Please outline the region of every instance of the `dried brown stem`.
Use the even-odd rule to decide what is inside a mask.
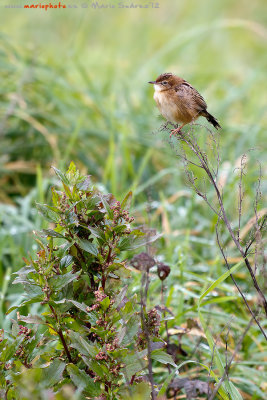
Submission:
[[[190,183],[198,195],[203,198],[214,213],[218,215],[219,218],[223,220],[225,226],[237,250],[238,250],[242,257],[251,277],[253,284],[258,294],[261,303],[267,317],[267,301],[259,285],[254,271],[248,258],[248,245],[244,250],[240,242],[240,231],[242,207],[242,183],[241,185],[239,191],[239,222],[237,236],[233,230],[225,209],[222,194],[217,184],[218,169],[220,157],[219,156],[219,146],[215,145],[214,151],[217,156],[217,167],[214,171],[214,168],[210,166],[209,160],[206,154],[200,147],[192,134],[182,133],[176,138],[181,144],[183,154],[178,154],[186,164],[185,169],[187,175]],[[190,171],[187,165],[188,163],[197,166],[205,171],[207,177],[215,192],[218,203],[218,209],[217,211],[207,198],[206,193],[200,190],[195,183],[194,177],[190,176]],[[186,144],[192,152],[198,161],[197,163],[191,160],[186,153],[183,144]],[[212,134],[213,143],[217,142]],[[243,173],[243,171],[240,178],[242,182]],[[253,318],[255,319],[255,315],[252,313]],[[239,292],[241,295],[241,291],[239,288]],[[244,296],[242,296],[242,297],[244,301]],[[241,168],[243,168],[242,164]],[[250,243],[250,247],[252,243]],[[246,304],[248,306],[247,301]],[[250,308],[250,312],[252,312]],[[257,195],[256,200],[257,202]]]

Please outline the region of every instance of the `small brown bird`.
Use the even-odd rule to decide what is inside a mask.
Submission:
[[[199,92],[183,79],[171,73],[163,73],[154,81],[150,81],[149,83],[154,85],[155,92],[154,93],[154,97],[160,112],[165,119],[173,123],[183,123],[178,128],[172,130],[170,136],[179,133],[184,126],[189,123],[196,120],[199,116],[203,116],[217,129],[221,127],[217,119],[210,114],[207,110],[207,104]]]

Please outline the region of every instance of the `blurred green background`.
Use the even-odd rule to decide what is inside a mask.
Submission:
[[[196,306],[199,295],[226,270],[215,244],[214,228],[216,221],[205,205],[187,186],[183,168],[166,133],[158,132],[161,122],[153,98],[153,89],[147,82],[163,72],[173,72],[183,77],[199,90],[208,103],[209,111],[218,118],[223,128],[220,134],[222,173],[225,183],[224,195],[227,212],[235,223],[237,216],[237,176],[235,169],[243,153],[249,151],[249,166],[246,172],[246,191],[243,227],[253,214],[253,202],[259,167],[256,160],[263,160],[266,137],[266,39],[266,1],[233,1],[160,0],[158,8],[136,9],[93,9],[90,1],[75,0],[63,2],[78,7],[63,10],[17,9],[3,8],[7,2],[2,0],[0,19],[0,73],[1,79],[0,100],[0,279],[2,290],[0,301],[0,324],[9,328],[9,321],[3,315],[10,305],[18,302],[21,295],[20,289],[11,285],[12,273],[23,265],[22,257],[37,250],[31,230],[43,228],[44,224],[34,207],[34,201],[49,202],[49,188],[55,181],[50,165],[65,169],[72,159],[83,173],[89,173],[103,191],[110,191],[120,199],[131,189],[134,193],[133,211],[138,223],[145,223],[163,232],[164,238],[156,244],[155,251],[159,258],[173,266],[166,293],[167,305],[175,314],[174,326],[186,322],[187,318],[196,316]],[[214,292],[214,298],[203,309],[215,335],[227,321],[233,314],[232,330],[233,340],[240,335],[249,318],[246,309],[229,280]],[[259,358],[259,352],[265,356],[263,340],[257,328],[253,327],[248,335],[240,363],[235,368],[236,382],[246,393],[262,395],[263,372],[264,360]],[[196,338],[184,338],[183,345],[189,355],[203,361],[210,359],[209,349],[200,343],[195,353]],[[252,302],[256,297],[244,267],[237,277]],[[152,277],[151,292],[151,304],[160,298],[160,283]],[[140,278],[137,273],[132,290],[138,291]],[[250,368],[253,368],[254,378],[252,382]],[[150,4],[140,0],[132,3]],[[81,4],[88,4],[88,8],[82,8]],[[118,5],[118,0],[108,2]]]

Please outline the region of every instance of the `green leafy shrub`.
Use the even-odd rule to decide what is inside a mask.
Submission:
[[[75,398],[81,398],[121,399],[142,392],[142,398],[150,398],[151,389],[150,384],[143,379],[147,366],[148,352],[144,327],[144,322],[149,335],[151,352],[150,359],[173,364],[172,358],[163,350],[164,342],[159,336],[160,316],[156,309],[145,311],[143,323],[136,295],[127,297],[127,286],[123,286],[123,282],[130,278],[130,271],[127,266],[127,260],[123,259],[123,252],[135,249],[156,239],[158,235],[150,236],[132,227],[134,218],[129,215],[128,206],[131,196],[130,192],[121,203],[111,195],[104,195],[92,188],[92,184],[89,176],[81,176],[72,162],[66,174],[54,169],[63,186],[62,192],[52,188],[52,205],[37,204],[37,208],[44,218],[50,222],[50,228],[42,231],[36,239],[40,247],[35,259],[25,260],[26,266],[19,270],[13,284],[24,284],[25,298],[21,304],[10,308],[9,313],[17,308],[17,321],[13,320],[12,333],[2,333],[0,345],[0,385],[3,397],[10,399],[47,398],[48,393],[58,399],[70,398],[76,390]],[[36,303],[38,315],[22,315],[25,307]],[[141,269],[145,259],[142,252],[138,261]]]

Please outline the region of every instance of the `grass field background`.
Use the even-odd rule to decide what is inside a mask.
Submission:
[[[0,19],[0,74],[1,78],[0,97],[0,279],[2,290],[0,301],[0,324],[9,329],[10,319],[5,317],[5,312],[10,305],[18,302],[21,295],[20,288],[11,285],[12,273],[23,265],[22,257],[37,250],[31,230],[39,230],[45,225],[33,206],[35,202],[50,202],[50,188],[56,181],[51,170],[51,165],[64,169],[73,160],[83,173],[91,174],[96,185],[121,199],[130,189],[134,192],[133,210],[137,223],[146,223],[164,234],[153,249],[160,259],[171,265],[172,271],[167,283],[166,304],[176,316],[170,323],[170,327],[184,325],[189,318],[197,318],[197,304],[200,294],[226,271],[216,245],[214,232],[216,221],[204,203],[188,187],[182,165],[176,156],[174,139],[170,145],[167,133],[157,131],[163,121],[159,116],[153,100],[153,89],[147,82],[163,72],[173,72],[183,77],[199,90],[208,103],[209,111],[218,118],[223,128],[220,133],[221,159],[221,171],[225,179],[224,197],[228,214],[235,225],[237,217],[237,167],[243,153],[248,152],[243,224],[245,226],[253,214],[253,202],[259,169],[258,160],[263,162],[266,139],[266,41],[267,37],[265,1],[253,1],[160,1],[158,9],[93,9],[89,0],[87,8],[81,8],[82,0],[76,0],[77,7],[64,10],[35,10],[3,8],[6,3],[2,0]],[[225,324],[230,323],[230,347],[233,351],[237,340],[250,318],[230,279],[226,280],[213,291],[202,311],[214,337],[221,332]],[[231,375],[232,381],[251,399],[262,399],[264,395],[264,369],[266,365],[267,349],[257,327],[253,326],[250,330]],[[182,338],[182,346],[189,358],[209,364],[211,357],[205,338],[189,335]],[[256,298],[245,268],[241,267],[235,275],[252,305]],[[160,283],[152,273],[150,292],[150,304],[160,303]],[[138,292],[141,277],[135,271],[132,291]],[[207,374],[199,365],[183,374]],[[205,130],[199,130],[200,143],[205,137]]]

